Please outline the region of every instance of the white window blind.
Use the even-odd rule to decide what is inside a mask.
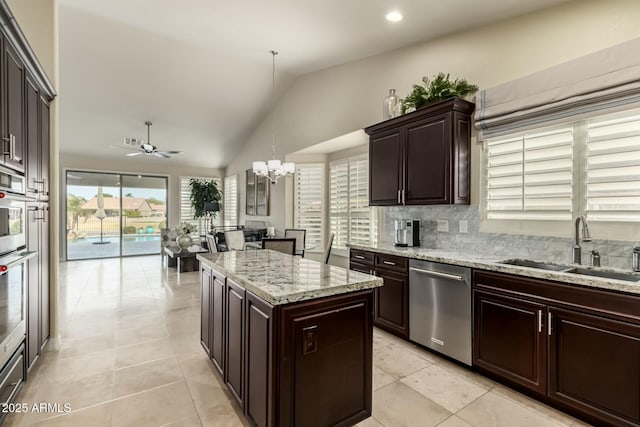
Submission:
[[[587,127],[588,131],[586,169],[586,212],[588,220],[603,221],[619,221],[640,222],[640,112],[636,111],[628,114],[589,120]]]
[[[195,237],[205,234],[206,229],[208,226],[208,220],[204,218],[195,219],[190,199],[191,191],[189,185],[189,183],[192,178],[204,180],[214,180],[220,189],[221,181],[219,178],[196,177],[180,177],[180,222],[184,222],[192,224],[196,228],[196,232],[192,233]],[[213,221],[214,226],[219,224],[219,215],[218,218]]]
[[[360,244],[368,244],[375,243],[377,239],[377,222],[376,211],[368,206],[368,159],[350,159],[330,163],[330,189],[329,193],[330,211],[330,222],[331,232],[335,233],[333,245],[337,248],[346,248],[347,243]]]
[[[306,229],[306,245],[315,247],[310,251],[321,252],[324,248],[323,238],[324,208],[324,164],[296,164],[295,183],[294,218],[294,227],[300,229]]]
[[[223,207],[224,225],[229,226],[237,225],[238,221],[238,203],[237,180],[237,175],[235,175],[224,178],[224,203]]]
[[[511,136],[487,141],[486,192],[486,214],[489,219],[554,220],[570,220],[572,215],[573,137],[573,126],[541,132],[529,133],[518,136]]]

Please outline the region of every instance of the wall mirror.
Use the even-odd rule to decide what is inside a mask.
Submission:
[[[269,216],[269,195],[270,183],[266,177],[259,177],[254,174],[252,169],[246,169],[246,215],[265,216]]]

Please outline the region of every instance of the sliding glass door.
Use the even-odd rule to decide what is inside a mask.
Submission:
[[[165,227],[167,222],[167,178],[150,176],[76,171],[66,171],[66,258],[70,260],[153,254],[160,252],[160,229]]]

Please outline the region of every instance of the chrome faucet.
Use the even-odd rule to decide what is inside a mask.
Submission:
[[[580,222],[582,222],[582,242],[590,242],[592,239],[589,233],[588,225],[585,216],[581,215],[576,218],[575,223],[575,244],[573,248],[573,264],[581,264],[581,250],[579,234],[580,234]]]

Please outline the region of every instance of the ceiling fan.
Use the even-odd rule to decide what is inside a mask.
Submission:
[[[152,124],[149,120],[144,123],[147,127],[147,140],[145,141],[141,139],[126,137],[124,140],[124,144],[129,147],[118,147],[130,150],[134,150],[135,152],[128,153],[125,155],[131,157],[144,154],[145,155],[152,155],[163,158],[171,158],[171,155],[181,154],[183,151],[165,150],[158,150],[156,146],[150,143],[150,127]]]

